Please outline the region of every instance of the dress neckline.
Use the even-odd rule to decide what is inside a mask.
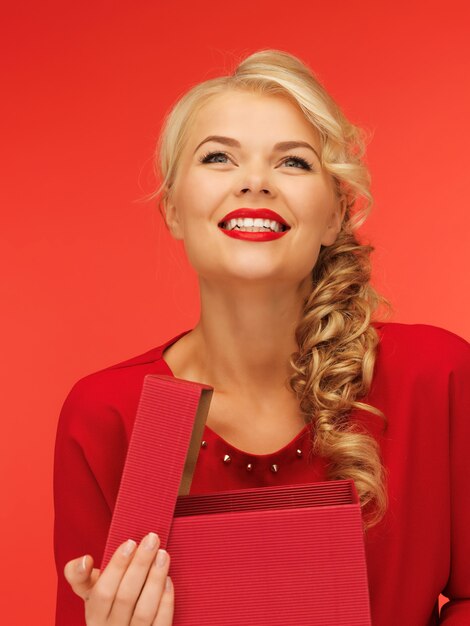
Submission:
[[[212,429],[206,424],[205,427],[211,434],[214,437],[223,443],[224,447],[234,451],[237,455],[252,459],[268,460],[272,457],[277,459],[290,453],[295,444],[297,444],[306,435],[308,427],[307,423],[298,434],[289,442],[281,448],[273,452],[262,454],[251,453],[238,448],[226,440]]]
[[[293,446],[308,433],[309,424],[306,424],[299,433],[285,445],[276,451],[264,454],[257,454],[244,451],[238,448],[226,440],[206,424],[203,426],[211,435],[212,439],[219,440],[225,446],[236,452],[239,456],[243,456],[258,459],[268,460],[272,457],[280,458],[279,457],[289,453]],[[160,358],[169,376],[175,377],[174,373],[164,358],[164,352],[166,348],[168,348],[180,338],[191,330],[191,328],[177,335],[163,344],[161,348]]]

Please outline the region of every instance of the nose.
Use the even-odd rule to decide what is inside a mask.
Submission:
[[[246,194],[250,192],[255,194],[259,193],[268,194],[272,194],[273,192],[271,184],[267,182],[266,177],[256,176],[251,176],[249,181],[244,180],[244,186],[240,190],[240,194]]]
[[[269,190],[269,189],[264,188],[260,190],[263,193],[268,194],[272,193]],[[244,194],[252,190],[249,189],[251,188],[245,188],[240,191]]]
[[[245,195],[251,192],[252,194],[275,195],[275,190],[270,175],[271,171],[269,166],[259,160],[255,163],[250,163],[250,165],[240,169],[240,175],[242,180],[238,182],[238,195]]]

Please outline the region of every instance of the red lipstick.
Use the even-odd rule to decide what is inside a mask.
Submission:
[[[229,212],[219,223],[230,221],[228,220],[232,219],[250,217],[254,219],[257,218],[274,220],[282,224],[288,228],[290,228],[289,224],[277,213],[275,211],[265,208],[254,209],[248,208],[242,208]]]
[[[269,241],[278,239],[286,234],[290,228],[286,221],[276,212],[266,208],[255,209],[245,208],[241,208],[230,212],[219,222],[219,226],[224,234],[233,238],[258,242]],[[247,217],[254,219],[259,218],[273,220],[285,226],[286,230],[278,232],[270,231],[260,231],[256,232],[250,231],[243,231],[235,229],[229,230],[222,228],[221,225],[233,219]]]

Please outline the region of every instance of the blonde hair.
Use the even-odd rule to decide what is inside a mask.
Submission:
[[[181,154],[194,119],[201,108],[213,97],[229,90],[242,90],[260,94],[285,96],[302,111],[306,118],[319,132],[321,143],[321,165],[332,176],[338,196],[343,197],[346,208],[341,230],[334,245],[322,247],[312,273],[312,289],[304,301],[303,313],[295,331],[298,348],[290,357],[292,371],[288,379],[289,386],[299,400],[300,409],[312,426],[312,453],[327,459],[327,479],[350,479],[354,481],[360,500],[365,530],[380,522],[387,508],[386,471],[382,464],[379,445],[373,436],[348,417],[354,409],[364,410],[383,418],[386,427],[387,419],[381,410],[361,401],[371,388],[379,338],[377,331],[372,324],[374,314],[381,304],[390,312],[391,306],[388,300],[376,292],[370,284],[370,253],[375,249],[358,241],[355,232],[368,216],[373,203],[370,187],[370,174],[362,158],[365,151],[365,132],[348,121],[342,111],[312,72],[302,61],[287,52],[268,49],[259,51],[242,60],[231,74],[207,80],[193,87],[178,100],[165,119],[156,150],[156,169],[162,183],[154,195],[160,198],[160,213],[171,195]]]

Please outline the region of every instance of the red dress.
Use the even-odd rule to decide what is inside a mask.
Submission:
[[[389,508],[383,520],[366,534],[366,551],[373,626],[393,626],[470,625],[470,351],[470,344],[450,331],[432,325],[375,322],[380,340],[372,387],[365,401],[383,410],[390,424],[384,435],[381,419],[364,411],[356,413],[380,443],[383,461],[388,471]],[[146,353],[88,375],[76,382],[66,397],[59,417],[54,458],[55,556],[58,577],[56,626],[85,626],[83,601],[74,594],[63,575],[64,563],[87,553],[92,555],[98,568],[102,557],[144,376],[151,373],[173,375],[162,356],[164,349],[177,341],[187,330]],[[325,479],[322,459],[309,459],[307,427],[279,451],[264,455],[247,454],[231,445],[206,426],[190,493],[205,493],[224,489],[300,483]],[[438,616],[439,592],[450,599]]]

